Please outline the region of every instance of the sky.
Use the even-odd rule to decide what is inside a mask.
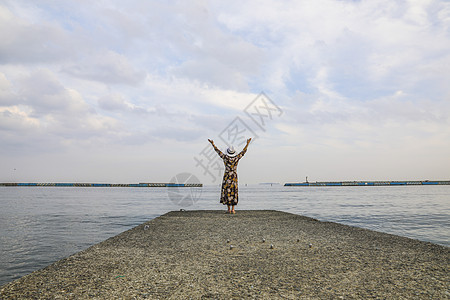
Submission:
[[[240,151],[245,140],[251,137],[252,141],[238,168],[239,183],[279,182],[327,181],[366,180],[450,180],[450,1],[348,1],[344,0],[284,1],[267,0],[257,1],[43,1],[0,0],[0,182],[102,182],[113,183],[168,182],[187,172],[205,184],[220,184],[223,165],[208,143],[211,138],[223,152],[230,144]]]

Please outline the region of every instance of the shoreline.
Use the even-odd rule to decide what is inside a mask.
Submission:
[[[325,222],[289,213],[270,210],[250,211],[237,211],[236,215],[225,214],[221,211],[202,210],[198,211],[175,211],[167,213],[48,266],[0,287],[0,296],[5,299],[16,298],[125,298],[216,298],[220,299],[257,298],[336,298],[347,299],[370,298],[446,298],[450,296],[448,288],[450,248],[426,242],[331,222]]]

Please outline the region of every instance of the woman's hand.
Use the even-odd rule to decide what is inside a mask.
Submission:
[[[207,140],[212,144],[214,144],[213,140],[209,139]]]
[[[249,138],[248,140],[247,138],[247,146],[249,144],[252,139],[253,138]]]

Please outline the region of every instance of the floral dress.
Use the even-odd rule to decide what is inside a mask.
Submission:
[[[242,151],[238,155],[234,156],[230,156],[223,153],[213,144],[214,149],[223,160],[225,167],[224,175],[222,183],[221,195],[220,202],[225,205],[238,205],[238,186],[237,167],[239,160],[243,157],[247,150],[248,145],[246,145]]]

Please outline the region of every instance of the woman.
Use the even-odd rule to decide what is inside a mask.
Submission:
[[[228,213],[235,214],[235,207],[238,203],[238,189],[237,166],[239,160],[243,157],[246,152],[251,139],[249,138],[246,145],[242,151],[237,155],[235,155],[235,151],[233,147],[227,148],[227,154],[222,153],[214,144],[213,140],[209,139],[208,140],[212,145],[219,156],[223,159],[225,167],[224,175],[222,183],[221,197],[220,201],[223,205],[227,205],[228,209]]]

